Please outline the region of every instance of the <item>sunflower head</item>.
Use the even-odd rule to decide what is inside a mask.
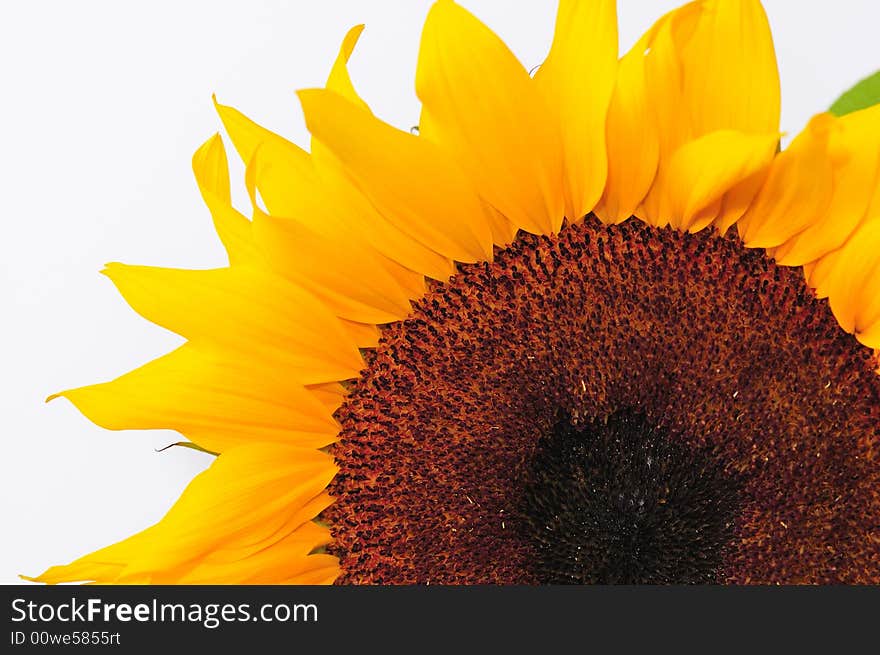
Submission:
[[[229,267],[186,270],[112,264],[104,271],[137,313],[187,339],[178,349],[117,379],[60,393],[97,424],[110,429],[174,429],[196,447],[217,455],[160,522],[125,540],[34,578],[42,582],[197,583],[880,583],[880,381],[873,349],[880,348],[880,106],[851,98],[816,117],[781,150],[779,78],[766,16],[758,0],[697,0],[661,17],[627,53],[619,57],[614,0],[560,1],[553,46],[533,76],[480,20],[451,0],[438,0],[425,19],[415,86],[423,107],[416,135],[384,123],[357,94],[346,67],[363,26],[347,33],[324,88],[298,92],[312,140],[307,151],[258,125],[231,107],[214,102],[232,144],[245,163],[250,217],[232,208],[224,142],[214,135],[193,156],[194,177],[229,256]]]

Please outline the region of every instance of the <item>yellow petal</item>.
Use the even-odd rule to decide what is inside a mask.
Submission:
[[[683,144],[699,135],[694,133],[689,115],[690,107],[685,107],[683,94],[684,76],[687,62],[682,61],[682,52],[687,39],[692,35],[702,10],[702,2],[691,2],[662,17],[646,34],[649,48],[645,62],[645,75],[648,101],[657,122],[661,160],[667,159]]]
[[[867,223],[857,230],[842,249],[826,282],[829,301],[832,311],[843,329],[856,335],[862,343],[873,348],[880,348],[880,342],[875,337],[876,324],[880,319],[880,216],[875,220]]]
[[[366,111],[370,112],[368,105],[360,97],[354,89],[347,67],[348,62],[364,28],[364,25],[357,25],[349,30],[345,36],[338,55],[333,65],[326,84],[326,88],[337,93]]]
[[[254,191],[258,190],[263,203],[271,214],[289,217],[296,217],[316,229],[343,222],[346,218],[333,216],[334,205],[328,205],[308,153],[295,144],[253,123],[252,131],[260,130],[260,140],[251,148],[241,150],[249,154],[249,159],[243,160],[246,166],[246,184],[250,185],[248,190],[253,199]],[[245,117],[239,114],[238,123],[251,122]],[[239,137],[233,136],[234,141]]]
[[[187,567],[186,578],[205,568],[212,568],[222,564],[240,563],[245,559],[267,548],[277,546],[280,542],[289,539],[301,542],[305,539],[313,542],[303,555],[315,548],[325,544],[326,532],[311,520],[332,504],[333,499],[325,489],[304,503],[296,502],[289,508],[276,517],[272,517],[271,529],[256,531],[237,539],[230,539],[219,548],[206,553],[193,568]],[[183,570],[179,568],[166,571],[171,575],[179,575]],[[304,459],[309,460],[312,454],[306,454]],[[281,456],[287,455],[278,451]],[[237,457],[241,453],[235,452]]]
[[[648,46],[648,34],[620,60],[615,87],[608,112],[606,129],[608,164],[607,181],[603,196],[595,212],[602,221],[608,224],[620,223],[634,214],[653,183],[657,168],[659,153],[659,139],[657,123],[651,114],[645,78],[645,51]]]
[[[577,220],[593,210],[602,194],[607,174],[607,160],[605,138],[606,115],[615,84],[618,51],[616,5],[614,0],[560,0],[553,42],[548,56],[535,75],[535,80],[562,138],[563,162],[563,189],[565,200],[565,215],[571,220]]]
[[[122,541],[101,549],[65,565],[52,566],[37,577],[21,576],[26,580],[51,584],[74,582],[88,582],[111,583],[117,580],[124,570],[127,562],[136,557],[138,553],[149,547],[150,540],[155,528],[149,528]],[[131,582],[133,584],[149,584],[149,576],[145,576],[140,580]]]
[[[332,241],[294,220],[274,217],[255,212],[254,231],[256,241],[274,269],[317,296],[338,316],[355,322],[381,324],[404,319],[411,311],[410,299],[391,274],[383,267],[378,255],[366,244],[343,240]]]
[[[228,162],[220,135],[215,135],[196,151],[193,157],[192,164],[193,171],[203,198],[211,213],[217,233],[225,247],[231,264],[250,263],[258,261],[259,257],[253,245],[250,220],[232,208],[228,172]]]
[[[451,261],[402,232],[381,216],[347,179],[342,166],[326,146],[316,139],[312,139],[311,156],[315,170],[334,201],[329,203],[338,207],[337,212],[351,218],[350,222],[363,231],[364,237],[374,248],[405,268],[439,280],[446,280],[454,269]],[[360,25],[349,30],[344,39],[327,81],[326,88],[337,93],[367,113],[372,115],[370,108],[354,89],[347,66],[364,26]],[[392,274],[399,278],[403,277],[402,283],[410,289],[412,277],[400,276],[400,271],[391,270]],[[423,281],[418,281],[415,297],[420,297],[424,292]]]
[[[680,60],[682,41],[691,34],[701,9],[700,2],[692,2],[666,15],[656,22],[645,36],[649,50],[644,61],[645,71],[646,97],[657,130],[658,148],[657,173],[650,190],[635,213],[641,219],[653,226],[663,226],[669,223],[669,218],[662,215],[661,204],[664,200],[665,171],[672,156],[679,147],[694,137],[688,117],[688,109],[684,106],[682,90],[683,65]]]
[[[328,197],[335,199],[329,206],[335,208],[339,215],[352,217],[355,228],[374,249],[406,269],[440,281],[446,281],[456,270],[451,259],[419,241],[380,214],[370,201],[348,178],[341,163],[323,146],[312,154],[313,164]],[[411,277],[408,281],[401,278],[401,283],[407,288],[411,288]],[[423,282],[418,281],[418,296],[422,294]],[[396,272],[391,272],[400,279]]]
[[[290,143],[281,137],[251,120],[239,111],[232,107],[220,104],[215,97],[213,97],[215,108],[241,160],[246,163],[250,161],[258,147],[265,141],[273,137],[286,143]]]
[[[331,150],[360,189],[389,221],[424,244],[452,259],[465,262],[492,259],[492,241],[491,230],[479,199],[465,176],[441,150],[429,142],[394,128],[371,116],[337,94],[327,90],[313,89],[299,92],[308,127],[313,135]]]
[[[878,166],[877,176],[874,183],[871,197],[868,203],[867,209],[865,213],[865,222],[876,220],[880,215],[880,166]]]
[[[314,394],[272,367],[245,360],[206,345],[187,343],[176,350],[110,382],[72,389],[55,395],[67,398],[88,418],[99,426],[113,430],[136,429],[173,429],[210,452],[222,452],[233,446],[256,441],[271,441],[316,448],[324,447],[336,440],[338,426],[325,405]]]
[[[101,582],[126,582],[146,579],[153,583],[279,580],[313,568],[306,561],[314,550],[329,541],[329,531],[309,522],[327,504],[324,490],[337,471],[331,457],[319,451],[276,444],[260,443],[235,447],[217,458],[210,468],[200,474],[190,483],[177,502],[159,523],[129,539],[82,558],[66,566],[53,567],[35,580],[49,583],[90,580]],[[289,556],[285,566],[279,566],[282,558],[273,556],[276,548]],[[333,565],[322,554],[318,562],[321,569]]]
[[[246,164],[252,161],[259,149],[262,163],[256,185],[271,214],[297,218],[311,227],[335,230],[338,237],[363,238],[368,244],[405,269],[391,271],[407,289],[414,290],[417,298],[423,291],[422,282],[408,271],[444,281],[455,271],[451,261],[402,232],[383,218],[344,176],[337,163],[324,147],[316,147],[311,157],[299,147],[247,118],[244,114],[230,107],[216,104],[217,110],[241,158]]]
[[[237,561],[215,563],[204,561],[194,570],[176,578],[173,583],[190,585],[233,584],[278,584],[283,580],[283,584],[328,584],[340,574],[337,557],[325,554],[310,554],[316,543],[327,543],[330,539],[329,530],[308,522],[299,529],[273,545]],[[311,582],[315,574],[331,579],[324,582]]]
[[[765,14],[757,0],[701,0],[685,6],[661,19],[652,34],[646,63],[649,101],[657,122],[660,138],[658,176],[638,214],[656,226],[681,220],[681,216],[665,217],[670,191],[670,168],[682,148],[714,132],[734,132],[761,136],[778,133],[779,85],[774,51]],[[722,197],[693,217],[691,229],[698,229],[713,222],[723,231],[740,217],[759,188],[762,173],[760,165],[748,176],[739,178],[723,191]],[[736,160],[721,165],[725,170],[737,167]]]
[[[276,275],[248,267],[205,270],[185,270],[109,264],[104,272],[111,279],[134,310],[149,320],[191,340],[213,344],[248,358],[264,361],[282,370],[304,384],[341,380],[356,377],[363,365],[356,345],[323,303],[306,291]]]
[[[733,186],[768,166],[772,160],[778,139],[778,134],[760,135],[748,135],[730,130],[720,130],[691,141],[677,150],[670,160],[662,179],[665,196],[660,212],[675,228],[695,231],[709,224],[716,216],[722,196]]]
[[[318,174],[309,154],[294,144],[257,124],[233,108],[217,104],[217,109],[237,149],[247,165],[248,180],[252,199],[256,188],[271,215],[295,219],[313,234],[321,235],[329,241],[352,250],[360,250],[359,255],[373,263],[377,262],[370,241],[365,235],[366,227],[359,219],[365,214],[343,202],[339,195],[331,193]],[[376,274],[384,277],[390,274],[415,298],[422,295],[424,288],[420,275],[384,257],[379,264],[384,270]],[[441,259],[435,252],[426,256],[420,253],[416,255],[418,261]],[[448,275],[447,267],[440,265],[441,275]],[[355,37],[359,31],[356,27],[349,35],[348,42],[353,32]],[[396,290],[388,294],[395,296],[399,294]]]
[[[849,114],[837,119],[837,129],[833,130],[830,137],[830,149],[833,161],[832,196],[827,208],[804,230],[780,246],[776,254],[777,261],[785,265],[801,265],[815,260],[841,246],[865,218],[872,201],[880,173],[880,104],[870,108]]]
[[[150,548],[128,563],[124,575],[175,569],[190,562],[198,563],[217,551],[237,550],[250,544],[280,539],[288,527],[289,516],[321,494],[335,475],[336,469],[331,456],[315,450],[261,443],[235,448],[218,457],[212,466],[193,480],[177,502],[160,522]],[[329,531],[325,529],[317,533],[313,532],[310,551],[329,542]]]
[[[563,203],[560,138],[545,102],[529,75],[502,41],[470,13],[450,0],[440,0],[431,8],[423,30],[416,75],[416,91],[424,106],[420,124],[420,137],[431,140],[450,153],[476,185],[481,197],[503,214],[516,226],[534,233],[557,232],[561,226],[564,210]]]
[[[236,109],[214,103],[247,169],[249,190],[253,201],[255,188],[271,214],[296,219],[311,230],[337,243],[345,242],[351,246],[362,245],[365,251],[370,249],[370,242],[364,238],[366,230],[362,219],[366,212],[341,201],[340,195],[331,193],[318,174],[309,154],[291,142],[252,121]],[[400,265],[392,266],[390,261],[383,264],[400,283],[414,293],[409,297],[419,297],[424,289],[419,275]],[[419,252],[419,261],[442,259],[435,252],[428,255]],[[447,276],[448,267],[441,264],[438,268]],[[359,30],[354,28],[355,38]]]
[[[341,406],[347,393],[345,387],[338,383],[325,383],[317,385],[310,385],[306,387],[324,406],[331,415]]]
[[[248,538],[233,540],[207,553],[196,562],[152,576],[154,585],[165,582],[180,584],[277,584],[286,577],[297,577],[330,568],[338,569],[338,562],[334,556],[311,553],[330,541],[329,529],[310,521],[332,503],[333,499],[324,491],[314,498],[291,513],[285,513],[288,517],[275,532],[257,532]]]
[[[323,564],[320,568],[310,563],[318,557],[324,558],[325,562],[328,560],[332,561],[337,559],[331,556],[314,554],[310,556],[303,564],[301,571],[297,571],[296,574],[291,577],[284,579],[280,584],[291,585],[332,585],[337,578],[341,575],[342,571],[337,562],[332,565]]]
[[[362,231],[364,240],[383,253],[392,261],[399,263],[399,267],[390,267],[389,272],[409,291],[412,298],[421,297],[425,291],[424,282],[420,275],[406,274],[410,270],[442,280],[447,278],[452,272],[452,262],[403,233],[378,214],[348,182],[337,160],[320,141],[312,139],[312,159],[318,163],[317,170],[313,166],[313,171],[323,179],[323,188],[332,188],[335,201],[327,203],[337,208],[342,207],[340,213],[348,218],[349,230],[355,222],[356,227]],[[367,104],[357,93],[352,83],[347,66],[364,26],[360,24],[350,29],[344,39],[327,80],[326,88],[337,93],[367,113],[372,114]],[[341,199],[347,199],[347,205]]]
[[[780,102],[780,86],[774,46],[767,18],[759,0],[709,0],[701,3],[699,16],[690,37],[682,45],[680,53],[683,68],[682,83],[684,110],[689,112],[692,132],[695,136],[726,129],[752,133],[773,133],[779,130]]]
[[[720,207],[712,223],[717,229],[721,235],[725,235],[730,228],[741,219],[752,203],[759,190],[763,185],[769,170],[769,166],[764,166],[756,172],[735,184],[725,193]]]
[[[766,15],[759,0],[739,0],[735,2],[716,0],[705,4],[693,37],[686,46],[693,51],[693,65],[685,76],[684,100],[689,107],[695,107],[693,133],[699,134],[718,129],[732,129],[748,133],[770,133],[778,131],[780,114],[780,84],[773,41]],[[766,171],[762,170],[738,183],[726,195],[714,223],[722,235],[741,218],[763,184]]]
[[[380,337],[380,332],[378,326],[372,323],[363,323],[344,319],[340,319],[343,328],[350,336],[359,348],[373,348],[378,345]]]
[[[356,218],[356,214],[331,194],[320,178],[308,154],[297,146],[266,130],[254,150],[246,171],[246,181],[254,206],[255,219],[252,230],[262,255],[273,257],[269,265],[285,274],[294,269],[307,274],[298,276],[299,282],[328,302],[328,293],[334,296],[333,309],[339,311],[339,315],[352,320],[379,323],[403,318],[410,309],[407,299],[420,297],[425,290],[422,276],[379,254],[369,242]],[[348,253],[347,269],[360,268],[357,283],[373,281],[383,286],[381,292],[386,310],[377,314],[375,309],[365,309],[351,283],[328,287],[329,280],[323,278],[342,275],[330,261],[340,259],[342,251]],[[271,214],[283,217],[303,233],[303,242],[298,244],[288,239],[282,244],[266,240],[266,221],[259,220],[264,214],[255,203],[255,190],[259,190],[260,196]],[[396,313],[388,314],[386,306],[396,304]],[[312,261],[325,256],[324,264]],[[248,121],[242,115],[238,121]],[[257,126],[250,131],[264,129]],[[399,314],[401,305],[405,313]],[[339,301],[345,305],[341,310]]]
[[[838,249],[813,262],[808,263],[803,266],[804,273],[808,286],[814,289],[816,296],[821,299],[828,297],[827,282],[829,277],[834,268],[841,249]]]
[[[868,225],[880,220],[880,171],[878,171],[878,178],[875,183],[872,197],[865,214],[866,218],[841,247],[825,255],[818,260],[804,266],[809,285],[814,287],[818,297],[823,298],[830,294],[829,283],[834,281],[831,276],[837,268],[838,260],[845,255],[850,242],[856,239],[864,239],[864,233]],[[873,333],[873,329],[868,327],[862,327],[863,334]],[[866,326],[869,320],[862,323]]]
[[[483,201],[483,209],[488,219],[492,236],[493,243],[501,247],[505,247],[511,244],[515,239],[518,229],[507,217],[493,207]]]
[[[319,197],[324,195],[318,188],[303,190],[313,202],[301,202],[298,208],[279,202],[275,191],[279,157],[268,154],[269,148],[260,146],[247,168],[246,183],[253,205],[253,233],[255,242],[270,267],[303,288],[312,292],[338,316],[354,322],[379,324],[404,319],[411,310],[410,299],[418,296],[408,294],[400,282],[405,272],[395,277],[391,270],[400,267],[378,253],[345,223],[329,213]],[[263,189],[274,191],[262,194],[271,211],[280,207],[297,211],[284,218],[267,215],[256,202],[256,187],[259,182]],[[408,278],[417,276],[410,271],[405,280],[411,290],[422,291],[422,286]],[[313,173],[309,176],[316,187],[321,187],[317,176]],[[284,175],[285,188],[293,186],[291,177]]]
[[[873,324],[868,325],[860,330],[856,336],[861,343],[869,347],[874,349],[874,353],[875,361],[880,361],[880,320],[876,320]],[[880,375],[880,366],[875,370]]]
[[[832,166],[828,151],[828,141],[830,132],[834,125],[834,118],[828,114],[822,114],[813,118],[805,130],[795,138],[789,147],[774,159],[765,182],[749,208],[738,224],[739,233],[747,246],[767,248],[779,246],[815,222],[817,217],[826,210],[831,197]]]
[[[347,177],[341,164],[329,152],[320,159],[312,155],[316,170],[329,195],[336,198],[337,206],[355,219],[354,228],[360,232],[366,242],[388,259],[398,264],[406,270],[441,281],[446,281],[456,270],[452,260],[414,238],[379,213],[369,200]],[[391,269],[392,273],[406,289],[416,288],[415,297],[423,295],[424,282],[406,275],[400,276],[397,269]]]

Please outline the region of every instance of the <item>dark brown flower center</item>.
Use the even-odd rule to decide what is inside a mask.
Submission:
[[[341,469],[330,490],[338,500],[325,512],[347,583],[738,582],[880,582],[880,477],[876,458],[880,441],[880,383],[869,352],[838,327],[825,303],[815,300],[798,269],[779,268],[760,252],[745,250],[737,239],[706,231],[694,235],[650,227],[634,220],[609,228],[591,218],[552,237],[522,235],[493,262],[460,267],[459,275],[429,291],[406,321],[383,328],[383,339],[339,413],[341,440],[333,449]]]
[[[566,418],[560,419],[551,434],[541,440],[528,468],[522,503],[518,509],[526,527],[524,535],[534,546],[535,558],[529,563],[533,577],[541,583],[566,584],[593,583],[640,584],[716,582],[725,549],[731,540],[738,504],[736,479],[725,473],[716,455],[690,448],[661,429],[656,429],[639,412],[627,408],[584,425],[574,425]]]

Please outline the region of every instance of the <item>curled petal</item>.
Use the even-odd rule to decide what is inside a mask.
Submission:
[[[204,201],[209,209],[217,232],[226,250],[231,264],[245,264],[259,262],[259,255],[253,244],[250,221],[232,207],[228,171],[228,162],[223,144],[219,135],[214,135],[197,150],[192,159],[192,168]]]

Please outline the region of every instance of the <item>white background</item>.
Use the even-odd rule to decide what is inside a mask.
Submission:
[[[190,154],[220,126],[212,107],[211,94],[303,146],[308,140],[293,89],[322,85],[345,31],[357,22],[368,24],[351,65],[355,84],[379,116],[402,128],[417,124],[419,108],[412,90],[419,32],[430,1],[227,2],[3,1],[0,13],[0,177],[2,209],[0,281],[2,285],[0,427],[2,431],[0,583],[16,582],[18,573],[34,574],[129,535],[158,520],[193,475],[209,463],[209,457],[180,447],[158,454],[153,450],[178,439],[171,432],[113,433],[91,425],[66,400],[42,403],[50,392],[112,378],[175,347],[179,339],[133,314],[98,270],[108,261],[201,268],[224,265],[225,259],[191,175]],[[880,65],[876,31],[880,13],[875,0],[766,0],[765,5],[773,28],[782,80],[782,130],[797,132],[813,113],[825,109],[839,93]],[[551,39],[555,2],[462,1],[502,36],[529,69],[542,60]],[[619,0],[621,47],[627,49],[657,16],[680,3],[673,0]],[[240,184],[235,198],[240,208],[248,206]],[[242,168],[234,162],[233,183],[241,180]]]

